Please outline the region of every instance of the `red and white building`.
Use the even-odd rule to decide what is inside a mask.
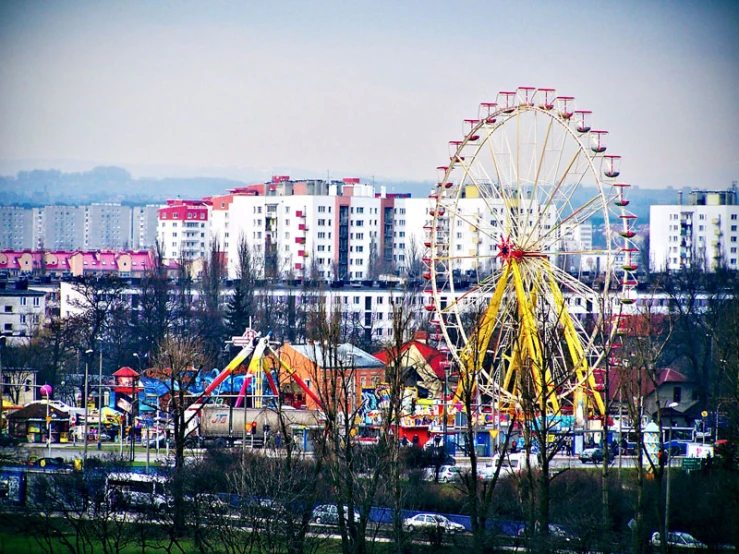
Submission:
[[[157,236],[162,251],[162,255],[165,260],[181,260],[189,261],[204,258],[209,248],[211,231],[210,222],[211,202],[208,198],[201,200],[169,200],[166,206],[159,209]]]

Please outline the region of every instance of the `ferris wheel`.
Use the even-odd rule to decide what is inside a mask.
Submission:
[[[591,129],[591,111],[576,110],[574,97],[557,95],[553,89],[521,87],[514,91],[498,93],[496,101],[482,103],[475,118],[465,120],[463,138],[449,142],[449,161],[436,169],[439,174],[425,228],[427,310],[432,313],[431,322],[439,327],[437,335],[459,372],[458,399],[464,378],[474,375],[478,391],[500,401],[501,408],[518,409],[524,380],[535,388],[552,412],[579,407],[604,413],[599,374],[606,343],[615,337],[615,329],[603,327],[605,312],[619,311],[619,305],[634,303],[637,271],[634,223],[635,216],[628,211],[628,184],[618,181],[621,157],[607,154],[608,131]]]

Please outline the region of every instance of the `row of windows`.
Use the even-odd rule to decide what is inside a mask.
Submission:
[[[205,223],[189,222],[183,222],[183,227],[193,228],[194,227],[205,228]],[[167,222],[165,221],[158,222],[162,228],[167,228]],[[174,221],[171,223],[173,228],[178,228],[178,222]]]

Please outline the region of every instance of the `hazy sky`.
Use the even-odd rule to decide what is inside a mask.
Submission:
[[[476,116],[478,102],[494,100],[497,92],[523,86],[551,87],[577,98],[577,108],[593,110],[595,127],[610,130],[610,153],[623,155],[623,179],[641,187],[692,186],[724,189],[739,177],[739,2],[735,1],[447,1],[155,1],[65,1],[1,0],[0,5],[0,160],[62,160],[127,166],[141,175],[141,166],[226,167],[233,173],[251,166],[271,173],[286,168],[302,168],[294,177],[374,175],[378,178],[434,180],[436,167],[446,162],[448,141],[462,136],[462,119]]]

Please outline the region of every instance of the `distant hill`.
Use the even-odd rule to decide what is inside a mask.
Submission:
[[[85,204],[95,202],[118,202],[131,204],[162,203],[168,199],[180,197],[193,199],[224,193],[229,189],[254,183],[258,180],[245,181],[224,177],[147,177],[135,178],[125,169],[114,166],[101,166],[85,172],[64,172],[57,170],[38,170],[20,171],[14,176],[0,176],[0,205],[40,206],[50,204]],[[655,204],[677,203],[678,191],[672,188],[664,190],[635,187],[630,192],[631,208],[640,223],[648,222],[649,206]],[[433,182],[383,180],[374,182],[377,187],[384,186],[388,193],[409,193],[414,197],[426,197],[433,188]],[[583,188],[573,202],[580,202],[594,194],[594,189]],[[689,188],[682,190],[687,201]]]

